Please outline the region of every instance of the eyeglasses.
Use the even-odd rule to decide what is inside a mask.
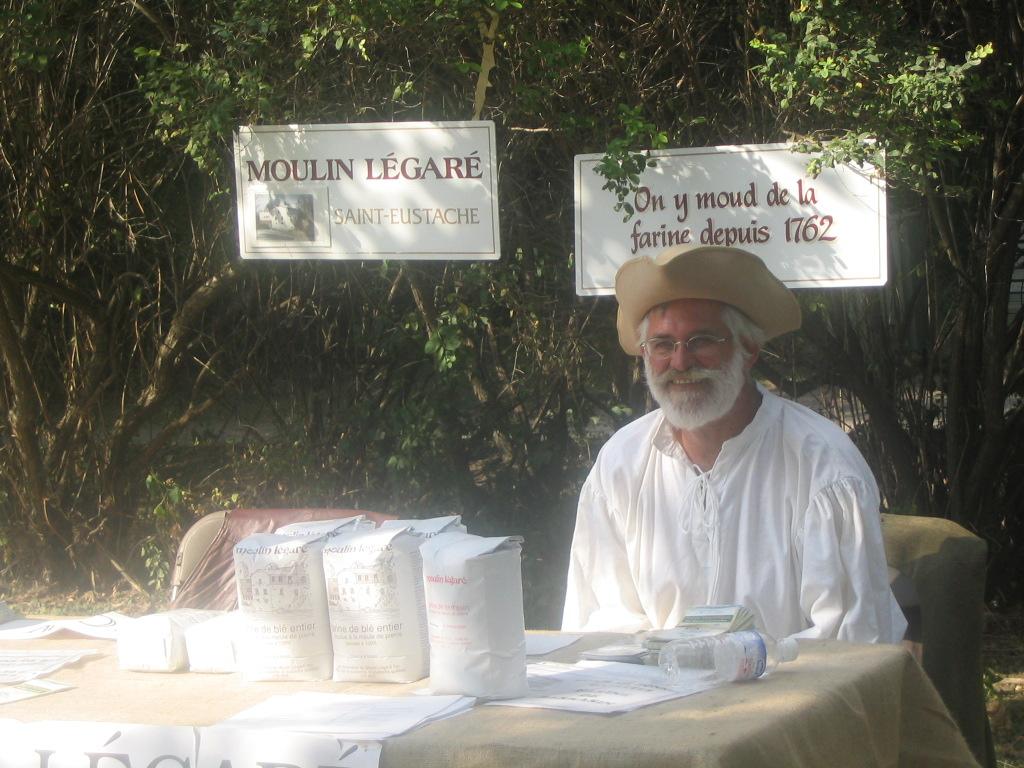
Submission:
[[[665,337],[658,337],[647,339],[639,344],[652,359],[663,361],[671,358],[678,347],[683,346],[690,354],[697,355],[708,352],[719,344],[729,341],[728,337],[721,337],[710,334],[696,334],[685,340],[677,340]]]

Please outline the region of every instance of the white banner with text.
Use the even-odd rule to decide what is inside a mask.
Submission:
[[[875,168],[847,166],[825,169],[815,178],[805,172],[810,155],[793,153],[787,144],[767,144],[650,151],[649,155],[656,163],[641,174],[637,190],[624,201],[634,210],[632,217],[614,209],[618,199],[613,192],[602,188],[606,180],[595,172],[602,154],[577,155],[574,162],[576,287],[578,296],[614,294],[614,277],[619,267],[634,256],[653,256],[675,245],[722,245],[742,248],[758,255],[778,278],[792,288],[879,286],[887,280],[887,258],[885,185]]]
[[[324,735],[293,732],[244,730],[221,727],[163,726],[115,723],[61,721],[20,722],[0,719],[0,768],[378,768],[381,752],[380,742],[350,742]]]
[[[235,162],[239,243],[242,259],[347,259],[492,260],[500,257],[494,123],[488,121],[463,122],[241,126],[235,134]]]

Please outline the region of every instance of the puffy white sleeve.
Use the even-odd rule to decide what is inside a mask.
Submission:
[[[853,477],[834,481],[819,491],[810,501],[802,526],[802,552],[800,602],[804,615],[812,625],[795,636],[810,638],[831,638],[854,642],[900,643],[907,625],[890,589],[879,515],[879,497],[875,486]]]
[[[621,522],[616,520],[613,507],[598,487],[596,466],[581,491],[571,551],[562,624],[562,631],[599,631],[632,632],[651,627],[641,606],[630,569]]]

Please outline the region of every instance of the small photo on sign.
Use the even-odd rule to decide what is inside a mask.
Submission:
[[[254,198],[255,204],[255,230],[257,242],[312,242],[316,241],[315,210],[315,202],[313,194],[256,194]]]

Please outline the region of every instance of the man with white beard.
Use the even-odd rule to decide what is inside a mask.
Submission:
[[[660,408],[621,428],[603,447],[581,492],[571,553],[562,630],[629,632],[677,626],[690,607],[740,603],[754,612],[758,626],[776,637],[834,638],[860,642],[899,642],[907,626],[890,590],[880,527],[878,487],[861,454],[840,428],[806,408],[770,393],[753,380],[750,372],[765,341],[800,326],[800,310],[794,296],[754,255],[731,247],[670,248],[655,259],[639,258],[623,264],[616,277],[619,343],[628,354],[643,356],[648,386]]]

